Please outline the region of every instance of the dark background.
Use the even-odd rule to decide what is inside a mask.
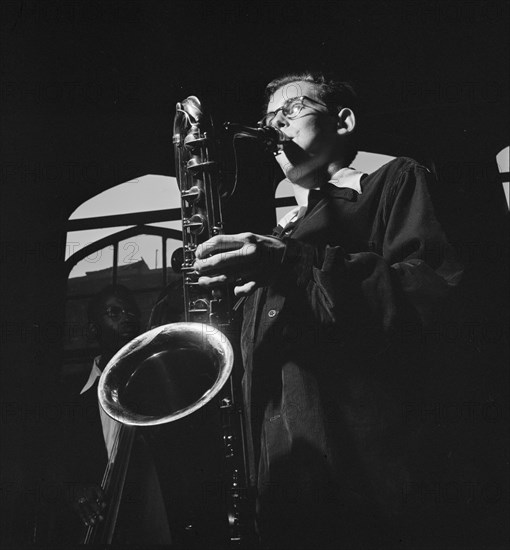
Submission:
[[[2,111],[2,224],[1,247],[2,273],[2,526],[5,547],[21,547],[35,540],[44,543],[44,535],[36,532],[38,510],[54,502],[52,442],[58,439],[60,421],[65,414],[58,391],[66,279],[64,266],[65,223],[76,206],[103,190],[146,173],[173,175],[172,126],[175,103],[192,93],[207,101],[217,120],[257,121],[264,84],[279,73],[310,66],[337,70],[359,85],[366,131],[360,148],[433,158],[441,183],[434,192],[440,218],[467,267],[461,295],[462,320],[449,335],[470,359],[467,367],[452,360],[456,377],[473,380],[468,399],[492,410],[467,429],[472,445],[467,453],[479,470],[492,471],[490,502],[478,493],[472,515],[459,514],[456,531],[461,533],[481,505],[486,516],[500,518],[486,524],[491,536],[472,541],[473,547],[501,548],[508,535],[499,522],[508,503],[507,376],[507,209],[495,163],[495,154],[508,144],[508,2],[287,2],[51,1],[5,1],[1,3],[2,34],[1,89]],[[258,189],[248,186],[239,191],[235,211],[230,227],[264,230],[267,218],[254,214],[265,207]],[[452,403],[464,403],[467,393],[449,394]],[[465,547],[446,535],[443,547]]]

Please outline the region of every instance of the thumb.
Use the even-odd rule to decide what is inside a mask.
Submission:
[[[244,296],[248,295],[252,293],[256,290],[257,286],[257,284],[254,280],[244,284],[240,286],[235,286],[234,291],[235,296]]]

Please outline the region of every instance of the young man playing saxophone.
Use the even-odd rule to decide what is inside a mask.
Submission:
[[[406,326],[422,327],[437,320],[444,299],[460,277],[460,269],[451,256],[451,249],[435,216],[428,189],[434,178],[428,169],[409,158],[396,158],[369,176],[349,167],[355,156],[356,103],[350,85],[308,72],[276,79],[267,86],[264,125],[277,127],[288,139],[279,145],[275,158],[294,190],[298,207],[282,220],[272,236],[248,233],[215,236],[198,247],[195,266],[201,286],[209,289],[227,280],[235,285],[235,295],[245,297],[241,342],[245,370],[243,388],[251,451],[250,482],[258,488],[257,521],[263,547],[274,549],[342,548],[405,545],[405,530],[397,530],[403,518],[412,516],[403,504],[402,491],[412,481],[414,464],[408,460],[408,435],[400,410],[404,393],[408,398],[423,371],[419,359],[402,364],[410,349],[404,337]]]

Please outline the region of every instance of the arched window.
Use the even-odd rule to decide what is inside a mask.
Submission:
[[[87,307],[91,298],[106,286],[114,283],[126,286],[133,294],[140,308],[142,330],[147,324],[150,313],[162,289],[169,283],[179,278],[170,267],[171,254],[182,244],[180,195],[175,178],[157,175],[147,175],[116,186],[93,197],[78,207],[69,219],[67,227],[66,262],[69,274],[67,291],[64,351],[65,362],[63,370],[64,376],[90,369],[91,361],[97,351],[97,344],[88,337]]]

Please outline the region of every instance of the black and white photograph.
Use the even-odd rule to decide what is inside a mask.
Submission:
[[[510,546],[509,188],[510,8],[509,0],[260,0],[5,0],[0,3],[1,200],[0,550],[318,550],[503,550]]]

